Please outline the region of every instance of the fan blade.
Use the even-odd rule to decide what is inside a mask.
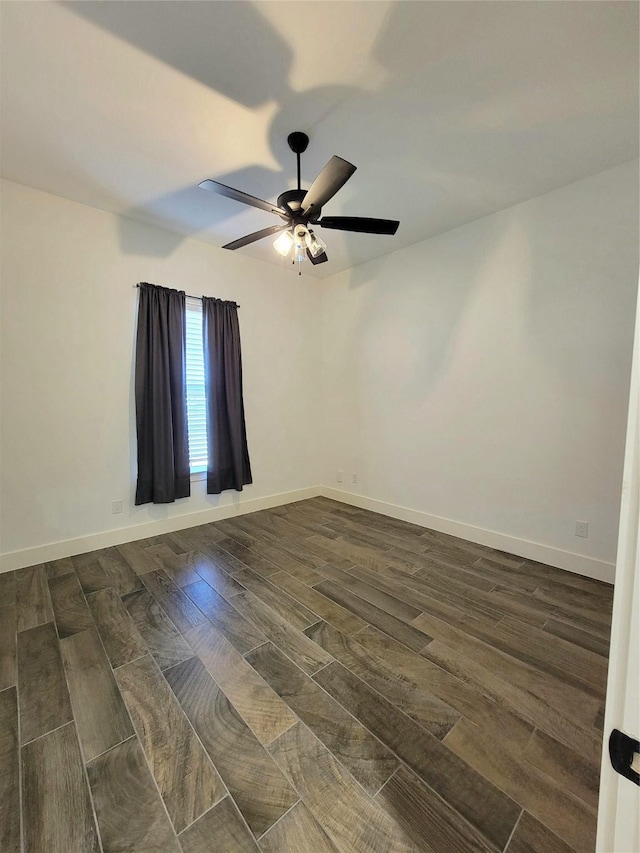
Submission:
[[[326,252],[323,252],[319,255],[315,257],[311,254],[310,250],[307,247],[306,252],[307,256],[313,265],[315,265],[329,261]]]
[[[324,217],[315,224],[327,228],[355,232],[374,234],[386,234],[391,235],[395,234],[399,226],[399,221],[373,218],[359,217],[345,217],[336,216],[332,217]]]
[[[269,227],[245,236],[223,246],[222,248],[233,250],[243,247],[261,239],[285,230],[290,227],[287,223],[286,225],[277,225]]]
[[[317,211],[338,192],[356,170],[354,165],[337,156],[333,156],[317,177],[307,192],[302,202],[302,210],[306,214],[314,207]]]
[[[288,213],[284,210],[268,202],[248,194],[215,181],[209,179],[202,181],[199,185],[200,188],[214,192],[239,202],[259,208],[286,218],[288,217]]]

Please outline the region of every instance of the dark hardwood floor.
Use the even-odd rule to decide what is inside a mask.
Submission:
[[[403,851],[541,853],[590,853],[594,848],[612,589],[604,584],[376,514],[319,498],[0,575],[0,849],[5,853],[76,853],[134,851],[306,853]]]

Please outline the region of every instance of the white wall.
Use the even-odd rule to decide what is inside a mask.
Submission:
[[[166,528],[192,525],[234,508],[252,510],[270,502],[306,496],[323,483],[327,494],[596,577],[613,579],[638,266],[637,162],[615,168],[320,282],[146,225],[8,182],[2,182],[2,388],[0,552],[4,569],[151,534],[157,521]],[[204,481],[194,483],[191,498],[166,506],[133,507],[136,469],[132,379],[137,291],[131,286],[139,279],[240,302],[246,410],[254,483],[243,492],[206,497]],[[574,537],[576,519],[590,522],[589,539]],[[113,499],[124,499],[124,514],[111,515]],[[344,483],[336,483],[337,468],[345,470]]]
[[[638,163],[633,161],[335,276],[323,283],[323,355],[325,462],[323,484],[361,496],[346,498],[472,539],[606,579],[613,577],[620,498],[638,267]],[[590,522],[589,539],[574,536],[576,519]],[[344,484],[336,484],[336,469],[345,470]],[[357,472],[359,484],[351,484],[351,472]]]
[[[176,517],[242,501],[258,501],[318,484],[320,476],[317,454],[309,450],[317,445],[319,364],[319,282],[211,246],[9,182],[2,182],[2,427],[0,444],[2,515],[0,550],[4,555],[62,541],[60,555],[112,542],[113,536],[96,536],[124,526],[120,541],[149,534],[149,528],[132,528],[156,520],[186,526],[206,519],[175,521]],[[241,493],[227,492],[221,497],[207,496],[204,481],[192,483],[192,497],[164,506],[133,506],[136,466],[132,379],[137,291],[132,285],[141,280],[239,302],[247,428],[254,482]],[[54,548],[5,557],[5,569],[52,558]],[[111,501],[123,499],[123,515],[111,515]]]

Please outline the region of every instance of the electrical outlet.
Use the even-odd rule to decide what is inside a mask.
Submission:
[[[353,484],[357,484],[358,482],[358,474],[354,472],[353,474],[352,472],[352,482]]]
[[[339,469],[338,468],[336,478],[338,483],[342,483],[343,481],[343,471]]]
[[[575,532],[575,536],[583,538],[588,538],[589,532],[589,523],[584,521],[576,521]]]
[[[121,500],[116,500],[112,501],[112,514],[115,514],[122,513],[123,509],[123,501]]]

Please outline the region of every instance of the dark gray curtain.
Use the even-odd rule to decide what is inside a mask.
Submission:
[[[206,398],[208,455],[207,494],[217,494],[228,489],[242,491],[243,485],[252,483],[250,463],[247,445],[242,388],[242,372],[240,336],[236,303],[203,296],[203,332]]]
[[[185,346],[186,326],[185,293],[145,283],[140,285],[136,350],[135,386],[138,458],[138,474],[135,504],[154,503],[167,503],[190,495],[190,480],[185,371]]]

